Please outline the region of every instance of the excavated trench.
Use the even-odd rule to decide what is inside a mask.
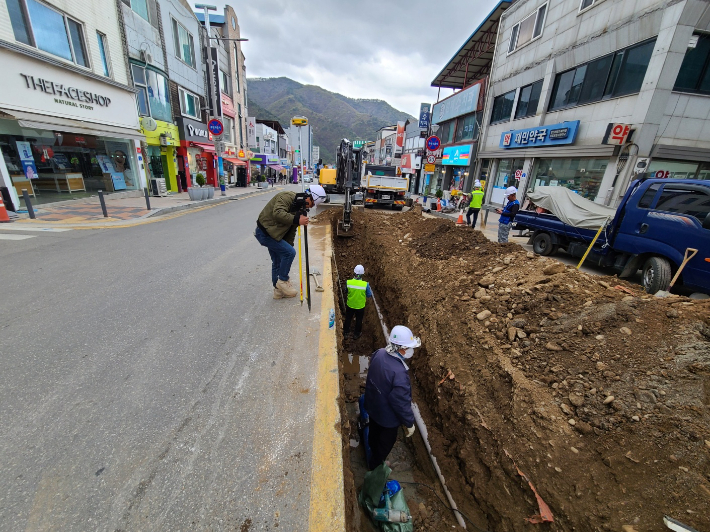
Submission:
[[[555,520],[544,528],[554,530],[604,530],[663,531],[662,517],[667,514],[699,530],[710,530],[710,302],[692,302],[683,297],[656,301],[614,278],[590,276],[525,252],[515,244],[492,244],[478,232],[437,219],[424,220],[418,211],[401,214],[357,211],[354,216],[355,238],[334,240],[334,286],[339,300],[338,281],[343,285],[356,264],[363,264],[387,325],[405,324],[423,339],[411,365],[413,396],[428,428],[430,445],[459,509],[470,519],[468,530],[514,531],[528,529],[531,522]],[[358,396],[362,393],[369,354],[386,344],[374,305],[367,304],[362,338],[343,344],[339,304],[336,309],[341,372],[344,465],[349,531],[375,530],[356,503],[366,469],[356,424]],[[445,498],[418,433],[407,441],[401,434],[389,460],[394,463],[392,477],[402,481],[416,530],[460,530]],[[321,222],[336,223],[338,210],[321,215]]]

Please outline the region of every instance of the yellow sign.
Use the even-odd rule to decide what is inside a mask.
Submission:
[[[434,172],[435,170],[435,165],[433,164],[425,164],[425,171],[428,172]]]

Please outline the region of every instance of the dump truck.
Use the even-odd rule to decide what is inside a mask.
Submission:
[[[361,185],[364,195],[364,204],[365,208],[377,205],[387,205],[396,210],[401,210],[406,204],[406,194],[409,189],[409,178],[397,174],[397,167],[393,166],[375,165],[366,165],[363,180]]]

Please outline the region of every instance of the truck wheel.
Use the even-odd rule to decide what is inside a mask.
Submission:
[[[534,253],[543,256],[548,256],[553,254],[558,250],[558,246],[553,244],[551,236],[547,233],[542,232],[537,234],[533,239],[532,245]]]
[[[668,260],[662,257],[651,257],[645,261],[643,269],[643,285],[647,293],[654,294],[661,290],[668,290],[672,276],[671,275],[671,266]]]

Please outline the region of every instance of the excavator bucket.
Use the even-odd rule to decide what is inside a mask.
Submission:
[[[347,226],[344,225],[343,220],[339,220],[336,230],[336,236],[344,238],[350,238],[356,235],[353,227],[351,224]]]

